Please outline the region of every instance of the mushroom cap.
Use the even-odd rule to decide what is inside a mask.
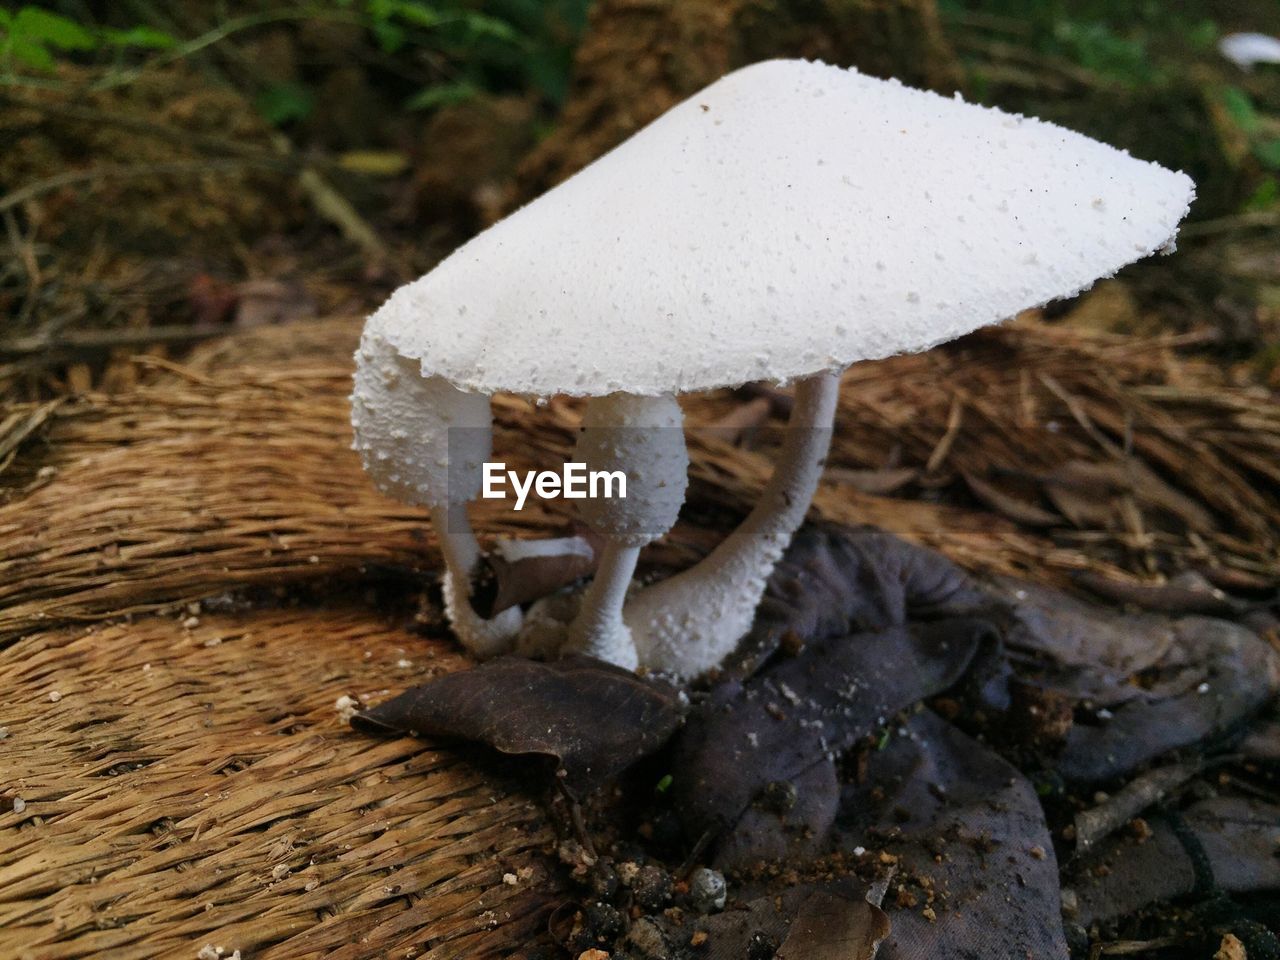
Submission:
[[[1169,244],[1195,193],[1191,179],[1056,125],[911,88],[819,62],[774,59],[734,71],[675,107],[591,165],[463,245],[428,274],[396,291],[373,317],[398,352],[461,388],[486,393],[598,395],[621,391],[645,395],[702,390],[757,380],[784,381],[861,361],[930,347],[1053,299],[1073,295],[1102,277]]]

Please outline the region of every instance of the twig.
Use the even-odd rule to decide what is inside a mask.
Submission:
[[[1091,947],[1089,956],[1090,960],[1097,960],[1104,956],[1126,956],[1160,950],[1179,945],[1183,941],[1175,937],[1165,937],[1142,941],[1133,940],[1115,941],[1107,943],[1096,943]]]
[[[1184,785],[1204,769],[1204,765],[1197,762],[1160,767],[1143,774],[1129,783],[1103,803],[1077,814],[1074,820],[1077,852],[1083,853],[1149,807],[1160,802],[1172,791]]]
[[[926,464],[925,472],[929,474],[935,473],[945,461],[959,432],[963,419],[963,402],[959,394],[953,395],[944,434],[932,452]]]
[[[1209,220],[1189,223],[1179,229],[1179,239],[1189,239],[1215,235],[1253,227],[1273,227],[1280,226],[1280,212],[1265,210],[1242,213]]]
[[[15,412],[0,422],[0,474],[12,463],[21,444],[52,418],[57,409],[66,402],[66,398],[59,398],[39,405],[23,413]]]
[[[557,771],[554,783],[565,799],[573,828],[577,836],[576,838],[586,852],[594,861],[598,861],[599,857],[595,849],[583,816],[580,802],[575,794],[566,784],[564,778],[560,775],[561,771]]]

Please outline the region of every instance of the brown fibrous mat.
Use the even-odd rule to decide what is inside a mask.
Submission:
[[[180,363],[144,357],[136,390],[12,408],[0,417],[0,772],[0,956],[194,958],[205,946],[256,957],[502,956],[543,926],[556,890],[544,852],[553,843],[538,784],[524,784],[438,745],[403,738],[378,744],[350,732],[336,704],[369,704],[466,662],[430,611],[415,618],[412,597],[388,603],[387,592],[417,593],[436,565],[425,515],[378,496],[350,452],[347,399],[358,320],[265,329],[203,346]],[[1280,571],[1280,403],[1266,391],[1228,384],[1214,366],[1189,359],[1178,340],[1087,336],[1025,320],[928,353],[857,366],[846,375],[835,443],[813,515],[846,523],[871,523],[941,551],[969,569],[1010,573],[1071,589],[1077,572],[1127,583],[1158,582],[1191,570],[1222,584],[1273,585]],[[652,553],[658,567],[694,561],[750,503],[771,469],[768,430],[746,444],[699,428],[733,419],[753,397],[728,391],[686,398],[693,477],[686,519]],[[570,452],[580,405],[498,398],[495,456],[514,465],[555,465]],[[477,505],[476,525],[487,534],[538,536],[564,532],[573,517],[556,500],[515,514],[502,502]],[[771,425],[778,426],[786,395],[773,393]]]

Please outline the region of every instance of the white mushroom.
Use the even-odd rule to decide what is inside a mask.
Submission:
[[[367,324],[358,350],[353,392],[351,396],[354,448],[360,453],[363,465],[381,491],[403,502],[429,507],[446,566],[443,588],[446,612],[462,643],[477,656],[489,656],[509,648],[522,623],[519,608],[507,610],[490,620],[479,618],[470,605],[472,575],[482,555],[465,507],[480,491],[483,463],[490,457],[492,446],[490,402],[486,396],[457,389],[444,377],[422,375],[419,362],[402,356],[389,346],[375,317]]]
[[[768,61],[732,73],[668,112],[601,159],[466,244],[425,277],[398,290],[372,319],[391,350],[463,392],[594,396],[580,450],[632,470],[650,457],[593,438],[592,433],[658,416],[673,395],[760,380],[798,383],[793,422],[776,474],[750,517],[706,561],[674,578],[631,593],[622,612],[643,666],[692,676],[717,664],[747,629],[772,567],[808,508],[826,454],[840,371],[857,361],[928,348],[1052,299],[1074,294],[1133,260],[1169,248],[1195,191],[1190,179],[1053,125],[811,61]],[[638,545],[670,525],[665,499],[648,515],[597,503],[591,520],[614,544],[571,632],[573,644],[630,663],[617,611]],[[668,482],[682,463],[674,446],[645,439],[669,461]]]
[[[1243,70],[1250,70],[1257,64],[1280,64],[1280,38],[1255,32],[1229,34],[1221,38],[1218,45],[1220,53]]]

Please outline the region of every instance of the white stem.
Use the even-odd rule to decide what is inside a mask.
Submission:
[[[633,670],[637,664],[635,649],[621,611],[640,548],[665,533],[674,524],[686,492],[688,462],[680,407],[671,395],[648,397],[618,393],[592,399],[584,412],[583,425],[574,453],[591,470],[620,471],[625,477],[625,496],[586,498],[578,508],[583,520],[607,542],[596,576],[583,598],[579,612],[570,627],[564,650],[578,650]]]
[[[635,593],[624,608],[624,620],[630,627],[642,666],[692,678],[721,663],[750,628],[769,576],[807,512],[827,459],[839,389],[838,373],[822,373],[798,382],[788,430],[777,466],[757,505],[739,527],[697,566]]]
[[[628,629],[622,618],[622,608],[636,564],[640,548],[609,540],[603,549],[595,577],[583,596],[580,614],[570,626],[567,648],[633,670],[637,667],[637,655]]]
[[[465,503],[454,502],[431,509],[432,522],[444,557],[446,569],[442,584],[445,612],[460,641],[468,651],[480,658],[495,656],[510,649],[521,626],[522,616],[519,607],[513,607],[487,620],[476,614],[471,604],[472,576],[482,554],[470,523]]]

